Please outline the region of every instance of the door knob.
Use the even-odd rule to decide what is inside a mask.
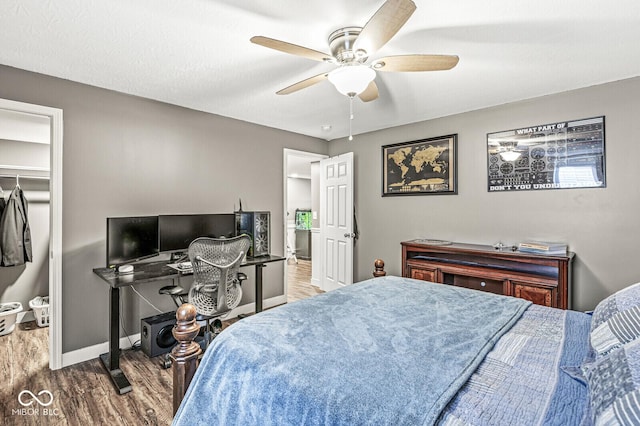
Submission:
[[[346,238],[354,238],[356,236],[355,233],[345,233],[344,236]]]

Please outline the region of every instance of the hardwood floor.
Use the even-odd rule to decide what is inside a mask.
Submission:
[[[311,284],[311,261],[299,259],[297,264],[291,260],[289,260],[287,265],[288,271],[288,288],[287,301],[290,302],[306,298],[324,292],[317,287],[312,285]]]
[[[12,334],[0,338],[1,351],[0,358],[0,367],[3,377],[0,394],[3,410],[0,423],[8,425],[170,425],[172,414],[171,371],[160,368],[158,358],[150,359],[141,351],[130,350],[124,351],[121,357],[121,368],[134,385],[132,392],[121,396],[117,395],[109,376],[98,359],[92,360],[54,371],[48,369],[48,329],[35,327],[35,322],[18,325]],[[36,395],[43,404],[52,400],[47,394],[37,394],[46,390],[53,395],[52,403],[45,407],[38,404],[31,395],[24,393],[21,399],[23,403],[33,402],[29,407],[23,407],[18,399],[22,391],[29,391]]]
[[[98,359],[92,360],[54,371],[48,369],[48,328],[37,327],[35,322],[17,324],[13,333],[0,337],[0,425],[12,425],[170,425],[172,417],[172,371],[160,368],[159,358],[150,359],[140,350],[125,350],[121,356],[121,368],[133,385],[133,390],[125,395],[117,395],[109,376]],[[297,265],[291,261],[288,267],[288,303],[323,292],[310,284],[311,270],[311,261],[299,260]],[[51,401],[50,405],[42,406],[28,393],[23,393],[21,399],[24,404],[33,403],[27,407],[21,405],[19,398],[22,391],[30,391],[44,404]],[[47,393],[37,394],[43,391],[52,392],[52,401]]]

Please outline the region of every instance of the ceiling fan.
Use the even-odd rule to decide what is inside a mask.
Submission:
[[[336,64],[338,68],[300,81],[277,92],[278,95],[287,95],[321,82],[327,79],[334,85],[339,92],[353,99],[357,95],[364,103],[378,99],[378,88],[375,82],[376,71],[387,72],[412,72],[448,70],[456,66],[459,59],[456,55],[435,55],[415,54],[384,57],[367,62],[372,55],[389,41],[404,25],[416,9],[415,3],[411,0],[387,0],[363,27],[347,27],[339,29],[330,34],[328,41],[331,55],[301,46],[263,36],[254,36],[249,40],[253,43],[290,54],[318,61]]]

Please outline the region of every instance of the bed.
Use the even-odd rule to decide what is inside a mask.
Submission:
[[[450,425],[543,424],[548,425],[623,424],[619,412],[635,414],[639,394],[635,382],[640,376],[640,350],[630,329],[620,333],[620,318],[640,306],[640,287],[634,286],[601,302],[592,315],[533,305],[526,300],[405,278],[388,276],[375,278],[257,314],[231,325],[212,342],[193,376],[194,365],[175,353],[174,396],[180,399],[173,425],[299,425],[303,424],[352,425]],[[176,336],[186,350],[188,330],[182,317],[183,336],[179,319]],[[188,386],[183,400],[175,384]]]

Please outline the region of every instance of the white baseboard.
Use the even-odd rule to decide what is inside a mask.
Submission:
[[[100,354],[108,352],[109,346],[109,342],[105,342],[76,350],[62,354],[62,368],[93,359],[98,358]],[[255,312],[255,303],[250,303],[238,307],[230,312],[229,317],[235,317],[241,314],[246,314]],[[285,295],[280,295],[263,301],[263,306],[265,309],[286,303],[287,299]],[[120,349],[129,349],[132,344],[140,340],[140,333],[126,337],[120,337]]]
[[[93,359],[98,358],[100,354],[107,353],[109,350],[109,342],[104,342],[96,345],[83,348],[62,354],[62,367],[65,367]],[[140,333],[126,337],[120,337],[120,349],[129,349],[132,344],[140,340]]]

